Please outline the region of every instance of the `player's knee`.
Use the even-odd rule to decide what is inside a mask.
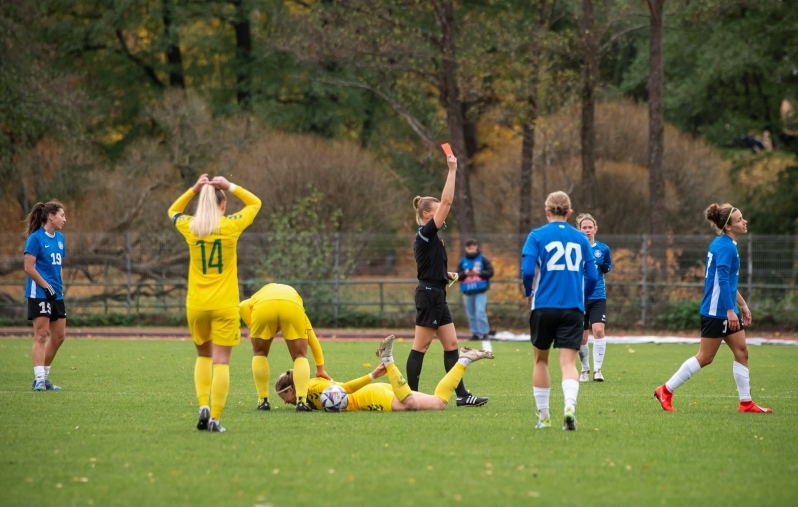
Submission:
[[[405,410],[410,411],[417,411],[419,408],[418,399],[417,401],[416,397],[412,395],[408,397],[402,402],[405,408]]]
[[[602,329],[598,329],[594,330],[593,334],[595,339],[604,339],[605,337],[605,333],[603,327]]]
[[[712,363],[714,359],[714,355],[711,356],[707,355],[700,355],[700,354],[696,356],[696,360],[697,360],[701,368],[703,368],[708,365]]]

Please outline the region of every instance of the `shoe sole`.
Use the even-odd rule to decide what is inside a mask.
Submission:
[[[574,415],[566,415],[564,419],[564,423],[563,430],[568,431],[575,431],[576,429],[576,419]]]
[[[198,430],[205,431],[207,431],[210,420],[210,415],[209,412],[207,418],[203,418],[203,415],[201,414],[196,426]]]
[[[379,347],[375,353],[375,354],[378,358],[382,358],[382,355],[386,348],[382,344],[389,338],[391,338],[390,342],[392,346],[392,344],[395,339],[395,335],[391,335],[382,340]]]
[[[483,406],[487,404],[489,400],[484,401],[484,402],[476,404],[469,404],[457,405],[458,408],[473,407],[479,407]]]

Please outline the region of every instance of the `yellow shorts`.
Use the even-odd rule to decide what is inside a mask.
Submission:
[[[268,340],[275,337],[278,331],[282,331],[283,338],[287,340],[308,339],[308,330],[313,329],[302,305],[286,300],[267,300],[256,305],[252,311],[251,316],[250,337]]]
[[[195,343],[201,345],[211,340],[217,345],[226,346],[237,346],[240,342],[240,315],[237,307],[215,310],[197,310],[187,309],[187,319],[190,332]]]
[[[390,384],[382,383],[374,383],[365,386],[353,393],[348,395],[349,401],[346,411],[367,411],[392,412],[391,403],[396,397],[392,389]]]

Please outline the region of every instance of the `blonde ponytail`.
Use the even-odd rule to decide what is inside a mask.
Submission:
[[[216,227],[218,226],[223,215],[221,208],[222,201],[226,201],[226,197],[223,191],[217,189],[210,185],[204,185],[201,190],[195,215],[190,225],[190,229],[193,234],[199,238],[203,238],[211,234]]]

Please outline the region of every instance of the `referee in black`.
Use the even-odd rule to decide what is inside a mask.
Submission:
[[[447,271],[447,256],[443,240],[438,235],[438,231],[443,227],[453,201],[457,166],[457,161],[454,155],[447,155],[448,174],[441,198],[415,196],[413,203],[419,228],[415,238],[414,249],[419,283],[415,291],[416,321],[414,342],[407,361],[406,369],[409,387],[416,392],[418,388],[424,357],[436,333],[443,347],[444,365],[447,372],[457,363],[459,355],[459,347],[454,324],[446,300],[446,290],[448,283],[456,278],[456,273]],[[472,407],[484,405],[488,402],[488,398],[474,396],[467,390],[461,380],[456,389],[457,407]]]

